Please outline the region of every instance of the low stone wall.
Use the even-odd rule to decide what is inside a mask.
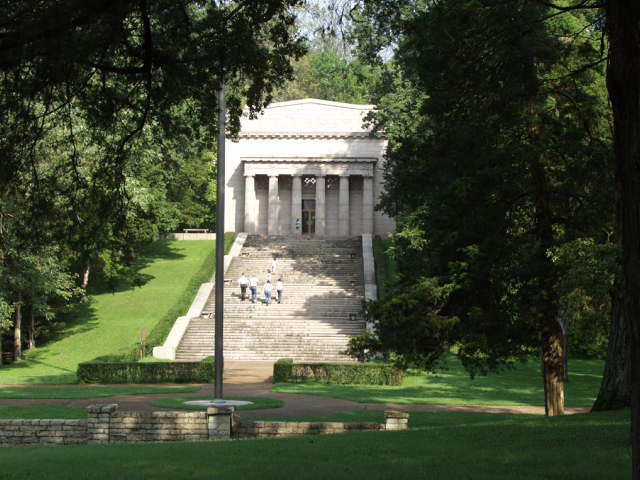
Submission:
[[[171,441],[198,440],[208,440],[209,436],[207,417],[205,412],[168,412],[160,411],[151,413],[131,412],[116,412],[111,416],[109,442]]]
[[[233,415],[233,407],[221,408],[210,408],[206,411],[198,412],[167,411],[145,412],[117,411],[117,404],[87,406],[88,414],[88,442],[93,443],[124,442],[205,440],[231,437],[231,415]]]
[[[10,420],[0,419],[0,444],[78,444],[87,442],[87,421],[83,419],[16,419]]]
[[[159,411],[149,413],[124,411],[119,412],[116,403],[87,406],[88,419],[78,420],[56,419],[10,420],[0,420],[0,444],[65,444],[162,441],[185,441],[218,439],[280,437],[298,435],[343,433],[355,431],[379,431],[404,430],[408,428],[408,412],[385,411],[385,423],[347,422],[281,422],[253,421],[237,422],[233,421],[234,407],[210,408],[205,412]]]
[[[385,411],[385,423],[355,422],[290,422],[268,421],[245,421],[234,424],[233,431],[233,438],[251,438],[282,437],[299,435],[322,434],[331,434],[358,431],[383,431],[404,430],[408,429],[408,420],[409,416],[407,412]]]

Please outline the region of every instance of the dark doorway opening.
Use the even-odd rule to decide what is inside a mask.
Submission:
[[[302,200],[302,234],[315,234],[315,200]]]

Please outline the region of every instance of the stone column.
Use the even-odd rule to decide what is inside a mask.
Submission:
[[[384,411],[385,423],[385,430],[392,431],[400,430],[404,430],[408,429],[408,424],[409,416],[408,412],[396,411]]]
[[[269,236],[278,234],[278,174],[270,174],[269,177],[268,204],[268,226],[267,233]]]
[[[257,218],[256,203],[255,180],[254,175],[245,175],[245,189],[244,193],[245,197],[244,214],[244,231],[250,234],[254,234],[257,233],[256,219]]]
[[[292,179],[292,188],[291,211],[291,229],[294,234],[298,235],[302,235],[302,179],[301,175],[294,175]],[[296,229],[296,225],[300,225],[298,229]]]
[[[227,439],[231,438],[232,430],[232,418],[234,414],[235,406],[223,406],[221,407],[211,407],[207,408],[207,419],[209,438],[210,440],[215,439]]]
[[[110,430],[111,416],[118,408],[118,404],[99,404],[95,405],[90,405],[86,407],[87,415],[87,443],[108,443],[110,440]]]
[[[341,175],[339,178],[339,191],[338,226],[338,236],[349,236],[349,175]]]
[[[373,183],[373,176],[364,176],[363,180],[362,223],[362,234],[373,234],[373,214],[374,206]]]
[[[315,214],[316,218],[315,225],[315,232],[316,236],[324,236],[326,231],[326,219],[325,212],[326,208],[325,195],[325,176],[316,176],[316,197]]]

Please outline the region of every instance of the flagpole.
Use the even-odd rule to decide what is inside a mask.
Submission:
[[[214,335],[215,369],[214,400],[223,400],[224,352],[223,346],[224,310],[224,239],[225,223],[224,219],[225,203],[225,148],[226,126],[226,105],[224,72],[221,72],[220,88],[217,93],[218,105],[217,173],[216,184],[216,248],[215,255],[216,259],[215,282],[215,318]],[[220,0],[220,7],[224,8],[224,0]]]

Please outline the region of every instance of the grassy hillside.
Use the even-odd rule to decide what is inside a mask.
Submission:
[[[137,287],[123,280],[112,289],[90,295],[87,302],[77,307],[70,315],[70,321],[58,334],[56,339],[34,350],[27,352],[25,360],[0,368],[0,384],[24,384],[75,383],[75,373],[78,363],[112,355],[127,354],[139,340],[142,327],[149,334],[158,323],[169,316],[175,317],[186,312],[200,282],[191,281],[196,276],[205,276],[201,281],[209,281],[215,267],[214,241],[159,241],[151,245],[141,258],[138,272]],[[226,242],[228,247],[234,239],[230,238]]]

